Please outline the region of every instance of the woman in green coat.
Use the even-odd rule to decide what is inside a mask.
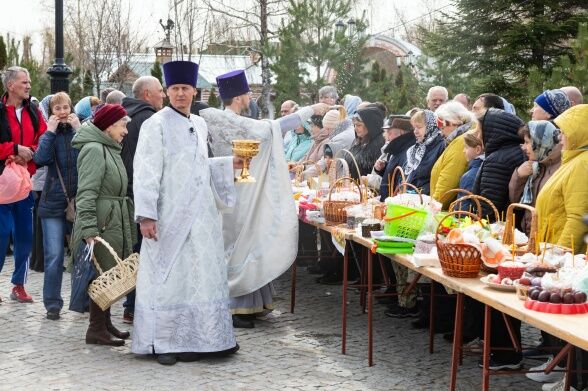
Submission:
[[[73,230],[73,248],[77,249],[83,240],[88,244],[93,243],[95,237],[99,236],[109,243],[122,260],[131,254],[136,235],[136,228],[133,222],[133,205],[131,200],[126,197],[128,180],[121,156],[121,141],[127,133],[126,124],[129,120],[125,109],[119,105],[106,104],[96,112],[93,120],[82,125],[76,136],[72,141],[72,146],[80,150],[77,163],[78,173],[78,190],[76,198],[76,219]],[[86,336],[86,343],[119,346],[124,345],[124,340],[130,336],[128,332],[121,332],[112,325],[110,318],[110,309],[103,311],[90,299],[90,323]],[[103,272],[117,264],[108,251],[100,243],[95,243],[94,254]],[[113,340],[110,334],[118,338]]]

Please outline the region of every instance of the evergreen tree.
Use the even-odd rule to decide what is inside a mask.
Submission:
[[[320,87],[326,84],[323,73],[327,66],[334,64],[341,69],[345,57],[351,57],[338,47],[335,35],[335,25],[339,20],[348,20],[351,10],[351,0],[289,0],[287,11],[290,19],[288,23],[303,26],[301,33],[297,38],[301,43],[302,50],[301,59],[310,65],[311,70],[309,79],[305,85],[306,91],[312,91],[314,96]]]
[[[0,70],[6,68],[8,58],[7,57],[7,50],[6,45],[2,36],[0,36]]]
[[[163,86],[163,77],[162,73],[161,64],[157,61],[156,60],[153,66],[150,71],[151,75],[152,76],[157,78]]]
[[[386,70],[382,68],[378,62],[374,61],[371,67],[367,89],[361,94],[362,98],[370,102],[379,101],[385,104],[389,109],[394,106],[392,92],[394,88],[392,76],[387,74]]]
[[[529,75],[530,84],[528,97],[529,101],[546,89],[550,89],[568,85],[573,85],[578,87],[586,97],[588,94],[588,23],[583,23],[579,25],[577,38],[570,43],[574,53],[570,56],[566,55],[561,56],[553,68],[549,78],[545,78],[543,74],[535,66],[530,70]]]
[[[207,102],[210,107],[219,108],[220,106],[220,102],[215,92],[215,88],[213,86],[208,97],[208,102]]]
[[[341,95],[349,94],[364,95],[366,90],[369,73],[366,69],[367,60],[362,54],[362,50],[367,40],[367,38],[364,33],[368,26],[366,21],[362,19],[355,21],[355,30],[349,34],[345,31],[335,34],[336,51],[330,59],[329,65],[336,73],[336,85]]]
[[[461,75],[476,80],[475,93],[492,92],[506,97],[519,107],[526,107],[526,98],[529,72],[534,66],[543,77],[549,76],[558,58],[563,55],[572,55],[572,49],[569,45],[569,40],[575,36],[580,22],[588,20],[588,3],[584,0],[528,0],[524,1],[506,0],[497,0],[489,2],[485,0],[455,0],[455,12],[451,14],[443,14],[435,31],[423,31],[423,50],[457,75]]]
[[[269,65],[271,70],[275,76],[276,80],[273,88],[276,93],[276,97],[274,103],[276,111],[279,112],[281,103],[287,100],[293,100],[300,104],[300,89],[303,82],[303,76],[306,72],[303,71],[300,64],[302,54],[302,50],[299,38],[302,29],[299,24],[295,21],[287,25],[282,25],[278,31],[278,36],[280,44],[272,50],[268,50],[268,54],[274,58],[273,64]]]

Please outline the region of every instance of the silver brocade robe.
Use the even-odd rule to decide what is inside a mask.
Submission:
[[[231,207],[235,203],[232,157],[208,159],[207,148],[208,129],[202,119],[193,115],[188,119],[170,108],[164,108],[142,124],[134,162],[134,186],[135,216],[156,219],[158,240],[143,239],[137,281],[132,352],[139,354],[183,352],[213,352],[232,348],[236,345],[229,308],[227,273],[222,236],[220,209]]]
[[[251,160],[250,171],[257,183],[236,184],[237,204],[232,212],[223,214],[223,234],[228,270],[230,297],[236,297],[248,294],[268,284],[287,270],[293,262],[297,254],[298,232],[298,220],[287,167],[284,154],[282,132],[278,121],[256,120],[238,115],[231,111],[208,108],[200,111],[200,116],[206,121],[211,137],[211,148],[215,156],[230,156],[232,152],[231,141],[237,139],[252,139],[261,141],[259,154]]]

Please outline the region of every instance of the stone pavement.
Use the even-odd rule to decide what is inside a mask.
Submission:
[[[4,301],[0,306],[0,390],[282,390],[448,390],[451,346],[438,335],[435,341],[437,350],[431,356],[427,350],[427,335],[425,331],[411,329],[409,319],[392,319],[383,315],[384,307],[377,305],[374,319],[375,367],[367,367],[367,316],[361,313],[358,294],[351,292],[349,298],[348,355],[341,355],[341,287],[316,284],[304,268],[299,268],[296,314],[289,314],[290,282],[288,272],[276,281],[276,311],[257,323],[256,329],[236,331],[241,350],[230,358],[212,359],[191,363],[179,363],[172,367],[164,367],[150,357],[138,357],[129,352],[130,342],[123,347],[113,348],[84,344],[84,338],[88,320],[86,315],[64,310],[60,321],[47,320],[42,302],[42,288],[43,274],[31,271],[27,287],[35,302],[31,304],[19,304],[9,300],[10,274],[13,269],[12,259],[8,258],[0,279],[0,294]],[[458,374],[458,390],[480,390],[481,371],[477,366],[478,357],[466,356]],[[490,377],[492,390],[539,390],[541,385],[530,381],[523,375]],[[113,318],[121,327],[122,305],[118,303],[113,306]],[[68,302],[70,279],[66,272],[63,283],[64,299]],[[526,343],[538,337],[537,330],[526,330]],[[530,360],[525,366],[537,365]]]

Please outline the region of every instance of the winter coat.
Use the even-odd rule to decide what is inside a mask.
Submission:
[[[479,156],[469,162],[467,171],[460,177],[459,188],[465,190],[472,192],[479,169],[485,157]],[[461,202],[456,209],[464,211],[469,211],[472,204],[472,200],[466,200]],[[460,192],[456,198],[461,198],[467,194]]]
[[[351,177],[357,179],[370,173],[376,161],[379,157],[381,153],[381,148],[385,143],[382,133],[382,129],[384,117],[384,113],[379,109],[372,107],[368,107],[357,112],[368,131],[368,134],[362,138],[357,137],[349,150],[355,159],[353,159],[347,153],[344,158],[349,167]],[[359,169],[359,174],[355,164],[356,162]]]
[[[121,156],[125,167],[129,181],[127,191],[129,197],[133,198],[133,161],[138,141],[141,126],[145,120],[151,117],[156,111],[154,107],[144,101],[129,97],[124,97],[121,105],[126,109],[128,115],[131,119],[131,122],[127,124],[128,135],[123,138]]]
[[[558,144],[546,158],[539,162],[539,173],[532,183],[532,188],[533,200],[536,201],[538,195],[545,184],[558,169],[561,164],[561,144]],[[519,203],[521,200],[528,177],[529,176],[520,176],[517,169],[515,169],[512,175],[509,185],[509,197],[511,203]],[[522,227],[524,232],[528,235],[531,228],[531,213],[526,210],[522,222]],[[534,201],[531,206],[535,205]]]
[[[47,174],[42,194],[40,199],[37,213],[40,218],[64,218],[67,205],[67,200],[65,195],[57,172],[57,168],[56,164],[58,164],[66,191],[68,199],[75,199],[77,191],[78,176],[77,169],[77,161],[79,150],[72,147],[71,143],[76,131],[68,124],[60,123],[57,128],[56,132],[46,132],[40,137],[38,148],[34,155],[34,160],[37,165],[42,166],[47,166]]]
[[[424,194],[429,195],[430,193],[431,170],[435,163],[442,154],[445,149],[445,141],[442,134],[440,132],[431,144],[427,146],[426,152],[418,166],[412,172],[407,178],[407,182],[415,186]]]
[[[499,109],[490,108],[481,120],[481,129],[482,137],[485,148],[485,159],[480,168],[473,191],[474,194],[480,195],[490,200],[495,206],[499,213],[506,212],[509,204],[509,197],[508,186],[514,170],[526,160],[520,146],[523,140],[518,136],[517,132],[524,124],[522,120],[516,116]],[[492,222],[495,218],[490,206],[482,201],[482,216],[488,216]]]
[[[100,236],[107,241],[121,258],[125,258],[132,253],[132,247],[136,240],[136,225],[133,221],[134,212],[132,200],[127,197],[127,174],[120,154],[121,146],[90,122],[82,125],[72,143],[73,147],[80,150],[77,164],[78,176],[78,189],[76,199],[77,213],[73,231],[73,248],[77,249],[82,240],[89,237]],[[103,271],[107,270],[115,265],[115,261],[103,246],[96,244],[94,252]]]
[[[588,171],[588,133],[585,126],[588,122],[588,104],[575,105],[556,118],[555,123],[567,139],[567,149],[562,151],[562,159],[560,167],[545,184],[539,193],[536,203],[536,209],[539,220],[540,232],[544,232],[545,228],[551,216],[551,221],[547,234],[547,242],[554,243],[570,248],[572,247],[572,236],[575,253],[584,253],[587,248],[583,238],[588,232],[587,226],[583,223],[582,219],[588,212],[588,183],[586,179]]]
[[[285,155],[286,161],[291,162],[297,162],[301,160],[306,154],[312,145],[312,141],[309,132],[305,130],[303,134],[293,134],[293,137],[286,151]]]
[[[465,142],[463,134],[472,127],[470,122],[461,126],[455,130],[457,135],[450,141],[447,140],[447,145],[443,153],[435,163],[431,171],[430,190],[431,196],[436,200],[443,202],[444,209],[447,209],[452,201],[456,199],[456,194],[442,199],[443,194],[449,190],[454,189],[458,186],[461,176],[465,173],[468,168],[468,163],[464,153]]]
[[[4,168],[6,159],[12,155],[17,155],[19,145],[29,148],[35,152],[40,137],[46,130],[47,126],[43,116],[37,105],[33,103],[28,99],[23,101],[22,105],[21,120],[19,121],[17,116],[15,107],[5,105],[8,98],[7,92],[0,99],[0,173],[2,173]],[[27,163],[27,169],[32,176],[37,169],[33,159]]]
[[[389,156],[387,164],[382,177],[380,188],[380,198],[382,202],[390,195],[388,182],[392,173],[397,166],[402,167],[406,161],[406,152],[410,147],[414,145],[416,141],[414,133],[410,132],[402,135],[391,141],[383,151]]]

